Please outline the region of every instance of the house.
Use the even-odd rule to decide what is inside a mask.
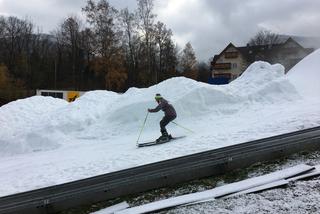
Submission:
[[[209,81],[209,83],[214,84],[226,84],[240,76],[250,64],[256,61],[266,61],[272,64],[278,63],[282,64],[285,68],[286,73],[289,70],[302,59],[313,51],[315,49],[309,48],[305,48],[303,47],[293,39],[290,37],[285,40],[277,44],[265,45],[258,45],[252,46],[248,45],[243,47],[237,47],[231,43],[219,54],[214,56],[211,65],[212,78]]]

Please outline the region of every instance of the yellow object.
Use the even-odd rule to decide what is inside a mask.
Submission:
[[[80,97],[79,96],[79,92],[75,91],[69,91],[67,94],[67,98],[69,102],[72,102],[76,100],[76,98]]]

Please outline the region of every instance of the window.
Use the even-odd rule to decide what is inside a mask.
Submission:
[[[50,96],[55,98],[59,98],[63,99],[63,93],[61,92],[41,92],[41,96]]]
[[[225,52],[225,58],[237,58],[238,56],[238,52]]]
[[[232,68],[237,68],[237,63],[232,63]]]
[[[63,93],[61,92],[57,92],[55,96],[56,98],[60,98],[63,99]]]

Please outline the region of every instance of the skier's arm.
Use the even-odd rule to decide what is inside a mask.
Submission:
[[[162,109],[162,105],[164,104],[160,103],[156,108],[152,109],[148,109],[148,111],[152,113],[160,111]]]

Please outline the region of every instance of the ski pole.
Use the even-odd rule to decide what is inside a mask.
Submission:
[[[143,130],[146,123],[146,122],[149,112],[147,112],[147,113],[142,126],[137,140],[137,145],[138,143]]]
[[[177,123],[172,121],[172,123],[173,123],[178,126],[192,133],[193,133],[195,132],[191,130],[178,124]]]

